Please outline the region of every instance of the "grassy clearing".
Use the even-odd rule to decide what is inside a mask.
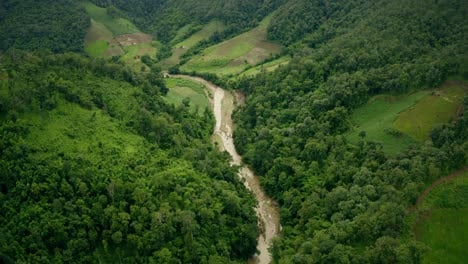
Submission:
[[[426,210],[430,210],[430,214],[415,229],[419,239],[431,248],[423,258],[423,263],[463,263],[468,257],[468,251],[465,250],[468,243],[468,170],[464,174],[440,185],[434,188],[425,198],[422,204],[422,208]]]
[[[168,102],[177,105],[181,105],[184,99],[188,98],[190,101],[190,106],[193,110],[198,108],[199,113],[203,113],[204,109],[208,107],[209,109],[210,105],[206,92],[205,87],[202,85],[193,81],[177,78],[167,78],[166,83],[169,89],[167,96],[165,97]]]
[[[466,83],[450,81],[444,84],[441,88],[428,95],[412,107],[400,114],[394,125],[397,129],[407,134],[417,140],[423,141],[428,137],[431,130],[435,125],[449,122],[453,118],[456,116],[458,110],[462,105],[465,92]]]
[[[140,32],[130,21],[126,19],[120,18],[115,19],[108,15],[106,8],[102,8],[95,5],[89,2],[81,2],[85,8],[87,12],[93,20],[104,25],[112,32],[114,36],[123,34],[127,34]]]
[[[259,26],[247,32],[237,36],[231,39],[205,49],[202,53],[194,57],[180,68],[184,71],[208,72],[223,75],[227,75],[238,74],[248,67],[259,63],[271,56],[280,53],[281,49],[280,45],[267,41],[267,35],[266,28],[272,16],[269,16],[261,22]]]
[[[291,58],[288,56],[284,56],[277,59],[256,66],[246,70],[240,74],[239,73],[239,77],[243,77],[254,76],[262,72],[271,72],[283,65],[284,65],[288,64]]]
[[[393,135],[388,132],[390,130],[395,130],[393,124],[395,119],[398,118],[399,113],[407,109],[416,103],[430,92],[425,91],[421,91],[409,95],[396,97],[395,96],[383,95],[377,96],[370,100],[370,102],[363,106],[355,110],[351,117],[352,121],[355,126],[352,132],[346,135],[351,142],[357,142],[358,140],[360,131],[365,131],[367,139],[370,140],[382,143],[385,151],[390,154],[395,154],[407,148],[409,145],[417,143],[414,139],[404,134],[397,136]]]

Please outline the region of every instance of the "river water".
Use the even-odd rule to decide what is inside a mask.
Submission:
[[[232,93],[221,88],[201,78],[184,75],[171,75],[171,77],[188,79],[199,83],[205,86],[209,92],[209,96],[216,122],[213,134],[213,141],[218,143],[221,149],[227,151],[231,157],[231,165],[236,165],[241,166],[238,175],[244,183],[245,187],[251,191],[255,197],[257,204],[255,211],[257,215],[258,223],[260,234],[257,240],[257,250],[259,253],[255,255],[249,260],[249,264],[253,263],[268,264],[271,262],[271,257],[268,251],[269,246],[273,238],[278,235],[280,230],[279,217],[279,210],[276,204],[271,198],[266,195],[260,185],[259,178],[246,166],[242,164],[242,158],[237,152],[234,143],[232,135],[233,122],[231,116],[234,109],[236,101]]]

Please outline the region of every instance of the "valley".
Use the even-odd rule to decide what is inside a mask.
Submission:
[[[468,30],[466,1],[345,0],[341,1],[296,0],[198,0],[5,0],[0,2],[0,189],[0,263],[113,263],[284,264],[459,263],[468,257],[465,249],[468,147]]]
[[[231,165],[240,167],[238,174],[245,186],[255,197],[257,204],[255,209],[258,219],[258,227],[260,231],[257,241],[257,251],[260,254],[253,256],[249,263],[271,263],[271,257],[269,252],[269,248],[272,241],[280,233],[280,226],[279,211],[276,202],[266,195],[262,189],[259,179],[245,164],[242,164],[242,158],[236,151],[233,139],[233,128],[234,124],[231,117],[236,103],[233,96],[230,91],[227,91],[203,79],[186,75],[167,75],[170,77],[191,80],[201,84],[209,90],[212,96],[211,101],[212,108],[216,121],[213,133],[213,141],[217,143],[222,142],[219,146],[221,151],[227,151],[231,157]]]

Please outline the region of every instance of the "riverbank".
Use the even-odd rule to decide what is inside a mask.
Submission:
[[[209,91],[211,95],[210,101],[216,121],[215,127],[213,133],[213,141],[217,142],[222,151],[227,151],[231,157],[231,165],[241,166],[238,174],[240,178],[244,183],[245,187],[251,191],[255,197],[257,204],[255,209],[257,216],[260,234],[257,240],[257,247],[258,255],[253,256],[248,263],[254,263],[267,264],[271,262],[271,257],[268,249],[271,243],[272,239],[278,235],[280,230],[279,213],[279,209],[275,201],[266,195],[261,187],[259,179],[248,167],[242,164],[242,158],[236,151],[233,139],[233,121],[231,117],[235,106],[235,102],[233,94],[199,77],[195,77],[186,75],[170,75],[166,74],[167,76],[191,80],[199,83],[205,86]]]

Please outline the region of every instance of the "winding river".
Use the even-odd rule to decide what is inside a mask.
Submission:
[[[235,107],[236,101],[232,93],[221,88],[201,78],[185,75],[165,75],[177,78],[181,78],[191,80],[199,83],[205,86],[211,95],[209,96],[216,122],[213,134],[213,141],[218,143],[221,149],[227,151],[231,157],[231,165],[236,165],[241,166],[238,175],[244,183],[245,187],[251,191],[256,198],[257,204],[255,211],[257,215],[258,223],[260,234],[257,240],[257,250],[259,253],[253,256],[248,263],[254,263],[267,264],[271,262],[271,257],[268,251],[268,248],[272,240],[280,232],[279,215],[279,210],[275,202],[262,191],[259,180],[248,167],[242,164],[242,158],[236,151],[232,135],[233,122],[231,116]]]

